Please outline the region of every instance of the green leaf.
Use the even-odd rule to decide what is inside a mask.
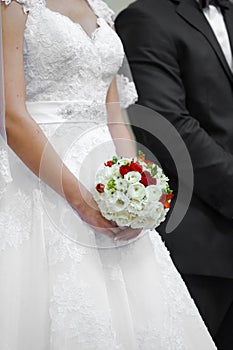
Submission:
[[[146,168],[148,169],[152,169],[153,165],[153,164],[148,163],[147,165],[146,163]]]
[[[154,165],[151,170],[151,174],[153,178],[157,173],[158,169],[157,170],[157,165]]]
[[[166,194],[172,194],[173,192],[172,188],[171,190],[170,188],[168,184],[167,183],[166,190]]]
[[[115,156],[113,156],[112,161],[115,165],[116,164],[118,160],[119,159]]]
[[[139,157],[140,156],[145,157],[145,155],[140,149],[138,152]]]
[[[107,184],[107,190],[114,190],[115,192],[116,188],[116,184],[114,179],[111,179]]]

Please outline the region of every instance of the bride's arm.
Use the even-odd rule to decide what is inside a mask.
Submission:
[[[79,183],[77,179],[64,164],[48,141],[45,135],[27,111],[25,103],[25,84],[23,54],[23,40],[26,17],[19,5],[13,2],[9,7],[2,6],[3,36],[4,64],[6,116],[6,128],[9,145],[12,149],[31,170],[35,174],[69,202],[71,206],[76,209],[84,221],[107,234],[113,236],[110,229],[113,225],[102,217],[90,193]],[[43,166],[40,165],[43,157]]]
[[[108,127],[114,142],[118,156],[132,157],[136,156],[136,145],[130,132],[125,123],[120,106],[118,92],[117,88],[116,79],[113,79],[108,91],[106,102],[107,109],[108,115]],[[117,240],[129,240],[134,239],[141,233],[141,229],[136,229],[126,228],[122,230],[122,232],[117,234]]]
[[[117,87],[116,78],[114,78],[109,88],[106,101],[108,116],[108,124],[109,130],[114,141],[118,157],[119,156],[132,157],[136,156],[136,145],[123,117],[122,112],[120,105]]]

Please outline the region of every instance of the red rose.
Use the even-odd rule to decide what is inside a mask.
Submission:
[[[149,179],[149,185],[156,185],[157,183],[157,179],[152,177]]]
[[[145,186],[148,186],[150,182],[151,175],[149,171],[143,171],[141,174],[141,178],[140,182]]]
[[[166,194],[162,194],[159,201],[164,204],[166,200]]]
[[[110,160],[105,163],[104,164],[105,166],[112,167],[113,163],[114,164],[112,160]]]
[[[142,173],[143,169],[140,163],[138,162],[131,162],[130,167],[130,171],[134,171],[137,172]]]
[[[145,186],[152,185],[156,185],[157,183],[157,179],[151,176],[150,172],[149,171],[145,171],[143,172],[142,172],[141,176],[141,180],[140,182]]]
[[[96,185],[96,189],[99,193],[103,193],[104,191],[105,185],[101,183],[100,183]]]
[[[127,165],[123,165],[119,167],[121,168],[119,170],[122,177],[124,177],[124,175],[128,173],[128,172],[132,170],[130,170],[130,166],[128,163]]]

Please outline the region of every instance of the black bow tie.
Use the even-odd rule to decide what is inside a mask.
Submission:
[[[212,5],[218,7],[222,10],[230,9],[229,8],[229,0],[199,0],[200,5],[203,10],[205,8],[210,6],[208,5]]]

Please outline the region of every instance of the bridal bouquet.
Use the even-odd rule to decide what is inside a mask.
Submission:
[[[103,216],[107,219],[115,221],[118,226],[129,226],[132,228],[137,228],[152,229],[157,227],[160,223],[164,221],[167,213],[170,207],[170,203],[173,196],[172,191],[169,187],[168,180],[159,166],[145,159],[145,155],[139,151],[139,156],[135,158],[120,158],[114,157],[105,163],[98,171],[96,175],[95,187],[93,195]]]

